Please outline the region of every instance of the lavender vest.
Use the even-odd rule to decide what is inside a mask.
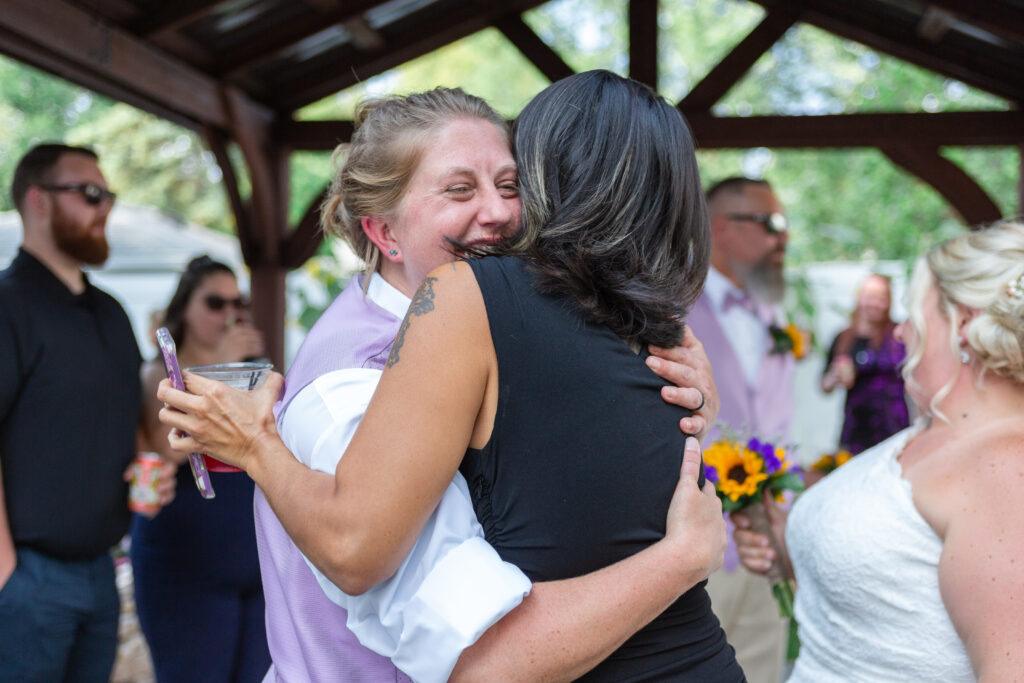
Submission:
[[[254,499],[255,525],[266,608],[267,639],[277,680],[289,682],[318,682],[375,683],[389,681],[412,683],[390,660],[364,648],[346,626],[347,612],[324,595],[311,570],[269,506],[261,490],[257,486]],[[274,410],[279,417],[298,392],[321,375],[340,369],[355,368],[383,368],[401,321],[363,296],[359,279],[355,277],[311,329],[287,375],[284,396]]]
[[[711,363],[721,405],[717,423],[744,437],[753,436],[772,441],[777,444],[785,444],[793,411],[793,375],[795,363],[792,353],[772,354],[766,349],[761,362],[756,385],[752,387],[748,385],[742,366],[728,338],[729,332],[722,328],[707,295],[703,293],[695,304],[686,322],[702,343]],[[733,572],[739,565],[730,522],[728,532],[728,545],[723,569]],[[708,444],[719,437],[720,430],[717,425],[709,431]]]

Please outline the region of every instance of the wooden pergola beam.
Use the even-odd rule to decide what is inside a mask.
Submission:
[[[941,8],[953,14],[957,19],[995,35],[1024,44],[1024,9],[1021,5],[995,0],[919,0],[920,6]]]
[[[218,91],[218,83],[211,77],[183,64],[124,31],[98,21],[91,15],[61,0],[4,0],[4,7],[0,14],[0,50],[106,95],[120,99],[194,129],[205,123],[226,128],[227,120]]]
[[[658,71],[658,0],[630,0],[628,8],[629,40],[629,72],[631,78],[646,84],[657,91]]]
[[[227,194],[229,203],[236,221],[236,231],[244,261],[248,263],[253,263],[261,259],[258,253],[259,245],[254,242],[252,236],[254,232],[252,225],[252,219],[249,206],[240,195],[238,178],[228,152],[229,137],[222,131],[209,126],[204,126],[202,132],[205,142],[214,155],[222,174],[222,186]]]
[[[341,120],[299,121],[288,119],[282,119],[277,124],[275,132],[276,139],[283,145],[294,150],[321,151],[330,151],[335,149],[338,144],[350,141],[354,128],[353,121]]]
[[[517,15],[512,15],[499,20],[495,25],[515,47],[549,79],[553,82],[569,76],[576,72],[565,63],[561,56],[546,43]]]
[[[756,147],[791,148],[803,147],[822,148],[872,147],[911,139],[932,145],[975,146],[1019,145],[1024,143],[1024,113],[1017,111],[989,111],[983,112],[846,114],[814,116],[779,116],[717,117],[701,112],[690,112],[686,115],[700,148],[751,148]],[[303,121],[285,120],[277,125],[277,136],[281,143],[297,150],[331,151],[340,143],[350,140],[353,129],[352,121]]]
[[[308,206],[301,220],[294,230],[287,236],[282,245],[282,264],[289,269],[294,269],[300,267],[314,255],[323,239],[323,234],[320,228],[321,222],[321,215],[320,208],[327,196],[330,185],[329,182]]]
[[[1002,211],[974,179],[953,162],[940,155],[937,148],[919,145],[915,144],[904,144],[894,143],[880,147],[882,152],[894,163],[933,187],[947,200],[960,215],[963,221],[969,225],[979,225],[999,220],[1002,216]]]
[[[980,57],[958,48],[957,43],[948,37],[937,43],[918,36],[914,32],[916,26],[906,26],[899,21],[869,16],[860,11],[857,3],[836,2],[832,0],[753,0],[769,9],[780,7],[799,7],[802,22],[818,27],[837,36],[858,42],[897,58],[957,79],[967,84],[1018,103],[1024,103],[1024,82],[1018,70],[1000,61]]]
[[[326,77],[321,73],[313,73],[290,80],[287,88],[278,88],[265,99],[280,111],[293,111],[372,76],[381,73],[497,23],[501,19],[518,15],[534,6],[542,4],[542,0],[507,0],[503,2],[473,5],[481,10],[477,13],[454,16],[450,13],[425,20],[414,15],[405,21],[405,28],[396,34],[387,36],[387,42],[380,49],[350,54],[346,58],[329,52],[322,56],[323,62],[335,64],[334,74]]]
[[[133,33],[142,37],[149,38],[169,32],[207,16],[225,0],[178,0],[174,2],[164,2],[157,11],[143,13],[140,17],[129,25],[129,30]]]
[[[245,260],[251,269],[251,286],[253,302],[253,323],[265,333],[266,353],[280,368],[284,358],[283,320],[286,312],[285,295],[285,280],[288,270],[282,262],[282,246],[287,233],[287,210],[289,191],[288,150],[273,138],[275,114],[253,104],[242,92],[226,86],[222,93],[230,121],[229,129],[238,144],[248,167],[252,190],[246,210],[248,224],[239,226],[240,239],[250,240],[249,255]]]
[[[683,112],[695,110],[708,110],[717,102],[742,78],[763,54],[782,37],[791,26],[797,21],[798,15],[785,9],[777,9],[769,12],[762,21],[693,88],[678,105]]]
[[[245,43],[222,55],[218,61],[218,69],[221,74],[235,74],[271,60],[280,55],[282,51],[330,27],[360,18],[363,13],[377,4],[374,0],[358,0],[342,5],[336,5],[328,11],[311,12],[283,25],[276,26],[262,34],[251,37]]]
[[[830,148],[873,147],[902,143],[909,139],[918,144],[936,146],[978,146],[1017,145],[1024,141],[1024,113],[1017,111],[989,111],[985,112],[966,112],[891,114],[886,113],[809,116],[780,116],[716,117],[706,114],[688,113],[687,117],[700,148]]]

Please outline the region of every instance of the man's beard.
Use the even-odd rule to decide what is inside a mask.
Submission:
[[[106,238],[105,233],[97,237],[92,234],[92,229],[97,223],[91,223],[85,226],[80,225],[69,215],[61,210],[60,206],[55,206],[51,224],[55,244],[61,252],[81,263],[92,265],[101,265],[107,260],[109,253],[109,245]]]
[[[763,303],[771,305],[781,303],[784,297],[786,288],[782,265],[775,262],[775,252],[770,252],[760,260],[750,266],[742,266],[737,269],[748,293],[755,298]]]

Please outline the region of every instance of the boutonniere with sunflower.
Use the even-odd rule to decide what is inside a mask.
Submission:
[[[772,339],[771,355],[792,353],[796,360],[801,360],[806,356],[809,345],[809,334],[799,329],[794,324],[790,323],[783,327],[772,325],[768,328]]]
[[[826,475],[837,469],[848,462],[854,456],[850,452],[844,449],[840,449],[835,453],[830,453],[824,455],[812,464],[812,469]]]
[[[785,490],[797,492],[804,490],[803,476],[798,465],[787,457],[786,450],[771,443],[752,438],[744,442],[731,436],[712,443],[704,452],[705,475],[714,485],[724,511],[730,512],[742,510],[750,520],[752,529],[768,537],[775,551],[776,560],[767,575],[782,617],[790,620],[790,630],[787,649],[787,659],[795,659],[799,649],[793,610],[794,596],[794,585],[784,574],[780,559],[783,555],[773,531],[763,497],[766,491],[780,501]]]

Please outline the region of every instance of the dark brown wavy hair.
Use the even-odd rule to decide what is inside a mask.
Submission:
[[[526,106],[513,126],[524,226],[516,236],[496,248],[499,252],[525,255],[543,292],[569,295],[577,301],[588,319],[608,326],[627,342],[672,347],[681,341],[684,318],[702,289],[709,263],[709,222],[690,130],[679,110],[644,85],[601,69],[577,74],[557,82],[542,91]]]

